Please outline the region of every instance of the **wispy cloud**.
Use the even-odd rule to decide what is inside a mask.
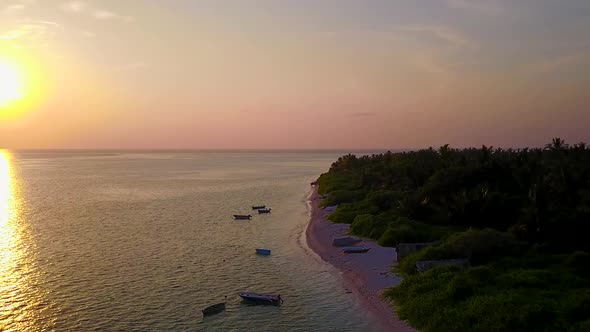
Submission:
[[[588,67],[590,64],[590,50],[586,51],[566,54],[546,59],[529,64],[525,66],[526,72],[533,74],[554,74],[561,71],[577,67]]]
[[[24,37],[34,37],[44,35],[46,32],[46,27],[40,25],[30,24],[26,24],[14,29],[9,30],[2,33],[0,33],[0,40],[15,40],[20,39]]]
[[[488,0],[447,0],[448,6],[453,8],[465,10],[476,11],[482,13],[495,15],[500,14],[504,12],[504,8],[496,1]]]
[[[132,17],[118,14],[111,11],[105,10],[96,10],[93,12],[93,16],[97,19],[104,20],[121,20],[129,22],[133,20],[133,18]]]
[[[61,5],[61,9],[67,12],[78,13],[82,12],[87,8],[87,4],[85,2],[79,1],[71,1],[64,3]]]
[[[45,37],[53,35],[56,32],[55,29],[64,29],[61,25],[54,22],[46,21],[36,21],[32,20],[22,24],[17,27],[0,33],[0,40],[15,40],[30,39],[34,39],[41,36]]]
[[[9,5],[5,7],[2,11],[2,13],[12,13],[14,12],[23,10],[25,7],[25,5],[21,4],[12,4],[14,5]]]
[[[96,19],[101,20],[119,20],[129,22],[133,21],[133,17],[119,14],[110,10],[93,8],[89,6],[87,2],[75,0],[64,3],[59,7],[66,12],[77,14],[84,14],[89,15]]]
[[[431,35],[437,38],[442,41],[453,45],[460,46],[472,46],[474,43],[465,36],[459,31],[449,27],[440,25],[411,25],[409,26],[404,26],[398,29],[405,32],[411,32],[426,33]]]

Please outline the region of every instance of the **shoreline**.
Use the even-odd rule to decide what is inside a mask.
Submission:
[[[335,224],[327,221],[326,217],[329,213],[319,208],[320,199],[316,185],[307,199],[311,207],[310,216],[310,221],[305,231],[307,244],[319,257],[339,270],[347,287],[360,299],[361,306],[375,318],[386,331],[413,331],[415,330],[397,318],[391,305],[380,297],[382,293],[386,288],[398,285],[402,279],[391,272],[391,267],[397,260],[395,248],[380,247],[376,242],[364,239],[356,245],[371,248],[367,254],[343,254],[340,248],[332,246],[332,240],[337,237],[347,236],[350,225],[346,224]]]

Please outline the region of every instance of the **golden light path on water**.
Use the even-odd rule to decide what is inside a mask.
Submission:
[[[38,330],[39,326],[36,322],[38,318],[33,308],[39,305],[39,298],[30,287],[31,270],[27,255],[27,246],[23,242],[23,231],[19,222],[19,204],[16,193],[16,179],[11,167],[11,155],[8,151],[0,150],[0,331],[11,331]]]
[[[15,297],[18,292],[18,288],[19,276],[15,275],[15,266],[18,260],[18,235],[16,229],[16,214],[15,201],[13,193],[13,183],[10,162],[10,154],[6,151],[0,150],[0,293],[1,297],[0,328],[2,330],[8,329],[14,325],[16,319],[13,314],[17,311],[18,301]]]

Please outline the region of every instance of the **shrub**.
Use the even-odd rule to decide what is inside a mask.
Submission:
[[[457,230],[451,227],[431,225],[419,222],[413,221],[405,217],[400,217],[394,222],[389,224],[388,228],[379,239],[379,244],[383,246],[395,246],[400,243],[432,242],[440,240]]]
[[[398,191],[381,190],[370,193],[367,197],[368,201],[373,205],[377,207],[379,210],[384,211],[388,210],[395,206],[398,202],[400,200],[403,198],[403,194]]]
[[[343,190],[335,190],[337,191],[330,192],[325,200],[322,201],[321,206],[331,206],[338,205],[344,203],[351,203],[360,200],[364,197],[364,193],[359,191]]]

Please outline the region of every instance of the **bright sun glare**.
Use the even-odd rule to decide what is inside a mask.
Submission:
[[[12,102],[21,99],[23,96],[23,87],[22,78],[20,73],[16,66],[4,62],[0,62],[0,107],[6,106]]]

